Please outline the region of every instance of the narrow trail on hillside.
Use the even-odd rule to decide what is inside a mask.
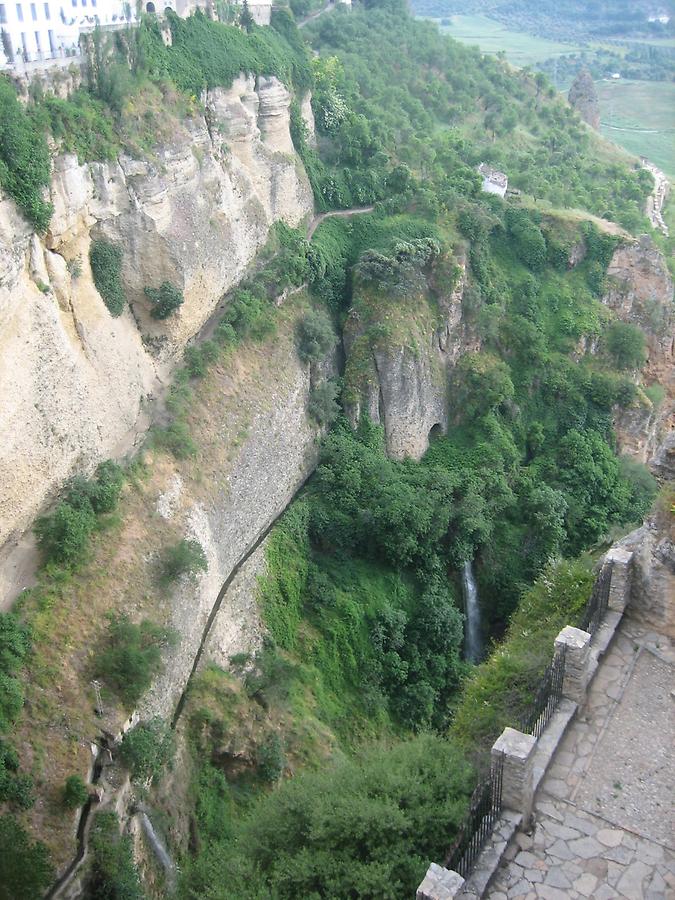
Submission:
[[[363,207],[356,207],[344,210],[337,210],[321,213],[315,216],[310,222],[307,229],[307,241],[311,241],[316,230],[322,222],[328,218],[338,217],[341,218],[348,218],[357,215],[366,214],[374,211],[374,205]]]
[[[334,4],[333,0],[329,0],[324,7],[308,16],[297,23],[298,29],[302,28],[322,15],[326,12],[334,8],[335,4]]]

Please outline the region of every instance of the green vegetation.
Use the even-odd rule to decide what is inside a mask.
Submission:
[[[76,809],[84,805],[87,800],[89,795],[86,785],[80,775],[71,775],[66,780],[63,791],[63,802],[66,807],[70,809]]]
[[[31,633],[29,628],[23,624],[15,613],[0,613],[0,733],[7,731],[17,717],[23,706],[23,692],[20,680],[17,676],[30,651],[31,643]],[[11,769],[13,765],[7,766],[7,757],[4,757],[4,765]]]
[[[133,842],[131,836],[127,835],[122,836],[116,814],[112,812],[101,812],[96,815],[90,832],[89,845],[92,859],[89,877],[86,886],[87,896],[95,900],[144,900],[145,894],[141,887],[140,879],[133,860]]]
[[[122,250],[106,241],[98,240],[93,242],[90,248],[90,264],[95,285],[106,306],[113,317],[119,317],[123,311],[126,301],[121,279]]]
[[[161,580],[165,585],[178,580],[183,575],[195,576],[198,572],[207,570],[208,564],[204,550],[197,540],[187,540],[183,539],[176,544],[167,548],[162,555],[161,564]]]
[[[34,792],[33,779],[28,775],[19,772],[19,758],[14,748],[0,740],[0,802],[4,802],[17,809],[28,809],[33,805],[35,797]]]
[[[337,400],[339,392],[339,384],[334,380],[328,380],[313,389],[310,395],[308,406],[308,411],[311,417],[321,426],[330,425],[338,417],[340,410]]]
[[[51,205],[43,200],[43,194],[49,183],[50,161],[47,145],[27,111],[17,98],[14,88],[4,74],[0,79],[0,186],[15,201],[30,223],[39,233],[46,230],[52,211]]]
[[[101,528],[105,526],[107,516],[116,509],[123,482],[123,470],[113,461],[106,461],[97,468],[94,479],[88,480],[80,476],[73,479],[67,488],[63,498],[52,513],[38,519],[35,530],[40,548],[46,562],[70,568],[76,567],[85,561],[91,534],[95,528]]]
[[[95,676],[100,678],[118,695],[128,708],[132,708],[149,686],[153,678],[160,671],[162,664],[162,649],[175,643],[176,634],[145,619],[138,625],[131,622],[126,615],[111,616],[108,633],[95,662]]]
[[[386,199],[387,211],[404,208],[414,199],[417,211],[429,218],[455,208],[458,198],[479,194],[475,166],[483,159],[509,175],[510,184],[532,197],[549,200],[554,206],[578,206],[634,229],[645,227],[641,205],[652,184],[648,173],[624,167],[582,127],[573,111],[548,88],[544,79],[524,70],[513,73],[501,60],[481,56],[479,51],[448,40],[429,24],[411,19],[393,5],[322,16],[306,28],[322,57],[315,62],[313,108],[323,143],[322,161],[325,167],[320,186],[321,200],[331,206],[354,205]]]
[[[155,718],[147,722],[140,722],[125,734],[119,752],[119,756],[122,762],[128,769],[135,780],[143,782],[157,781],[165,768],[171,761],[175,748],[173,733],[162,719]]]
[[[283,744],[279,734],[275,732],[270,735],[259,745],[257,763],[260,776],[264,781],[272,784],[277,783],[283,774],[286,764],[283,748]]]
[[[489,766],[489,750],[503,728],[523,720],[531,710],[532,700],[542,674],[552,658],[554,640],[563,626],[578,622],[592,590],[594,576],[589,566],[581,562],[560,560],[547,564],[535,584],[523,594],[503,640],[487,660],[475,669],[465,685],[461,699],[455,710],[450,731],[451,738],[482,768]]]
[[[0,900],[33,900],[42,895],[54,877],[54,869],[50,862],[46,846],[41,841],[33,841],[18,821],[11,815],[5,814],[0,816]]]
[[[148,287],[144,288],[144,293],[152,303],[151,316],[156,319],[163,320],[167,318],[177,311],[184,301],[183,295],[181,291],[169,282],[164,281],[158,290]]]
[[[330,318],[323,309],[309,311],[298,324],[297,330],[298,344],[298,354],[302,362],[306,363],[323,359],[335,345],[336,338]]]
[[[618,369],[623,370],[630,369],[634,370],[642,367],[646,361],[645,337],[642,331],[636,326],[624,322],[616,321],[611,324],[606,333],[607,349]]]
[[[258,75],[275,75],[301,92],[311,84],[311,78],[307,53],[287,11],[279,10],[275,12],[272,28],[261,29],[254,26],[250,33],[209,20],[199,11],[185,20],[168,12],[173,42],[169,48],[164,45],[157,21],[149,18],[144,21],[138,39],[143,55],[143,68],[153,78],[169,78],[181,90],[198,97],[204,88],[229,87],[234,79],[242,72]]]
[[[205,848],[187,872],[186,896],[208,900],[241,900],[272,895],[280,898],[315,897],[400,897],[413,894],[430,860],[442,858],[460,823],[473,785],[471,770],[452,745],[438,737],[424,735],[392,747],[376,746],[352,759],[333,765],[323,772],[301,774],[259,801],[242,822],[204,833]],[[227,814],[216,820],[219,826]]]

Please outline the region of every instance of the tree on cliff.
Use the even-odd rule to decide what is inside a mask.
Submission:
[[[597,131],[600,125],[600,111],[598,97],[590,71],[585,67],[581,67],[568,93],[568,100],[570,104],[579,114],[583,120]]]

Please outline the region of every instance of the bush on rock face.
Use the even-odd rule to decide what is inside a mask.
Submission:
[[[182,540],[164,551],[162,562],[162,580],[166,583],[175,581],[182,575],[186,574],[193,575],[200,571],[207,571],[208,563],[203,548],[196,540]]]
[[[105,647],[98,657],[95,673],[104,680],[105,684],[113,689],[128,707],[132,707],[150,685],[153,677],[159,672],[162,662],[161,656],[162,650],[175,642],[175,633],[169,629],[163,628],[147,620],[142,621],[139,625],[132,623],[126,615],[111,616],[110,624]]]
[[[157,290],[146,286],[144,293],[152,303],[151,316],[156,319],[161,320],[166,319],[176,312],[180,306],[184,303],[184,297],[181,291],[169,282],[165,281]]]
[[[326,355],[335,344],[336,338],[329,315],[324,310],[312,310],[306,314],[297,326],[298,353],[301,361],[305,363],[318,360]]]
[[[90,249],[90,264],[95,285],[105,304],[113,317],[119,317],[123,311],[126,300],[121,279],[122,250],[106,241],[100,240],[93,242]]]

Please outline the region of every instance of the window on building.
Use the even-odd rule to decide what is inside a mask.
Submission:
[[[37,21],[37,11],[36,4],[31,2],[30,6],[32,19],[33,21]]]
[[[50,48],[51,53],[57,53],[57,48],[53,30],[48,30],[48,36]]]
[[[22,7],[20,3],[17,3],[16,6],[17,18],[19,22],[23,22],[23,11]]]
[[[72,6],[75,7],[77,6],[77,0],[71,0]]]
[[[40,39],[40,35],[39,31],[35,31],[34,33],[37,52],[41,53],[42,48],[41,47]]]
[[[0,24],[3,24],[7,22],[7,20],[5,4],[0,4]]]
[[[44,5],[44,10],[45,18],[49,21],[51,17],[50,14],[49,3],[45,2]]]
[[[24,59],[28,59],[28,46],[26,33],[21,32],[21,36]]]

